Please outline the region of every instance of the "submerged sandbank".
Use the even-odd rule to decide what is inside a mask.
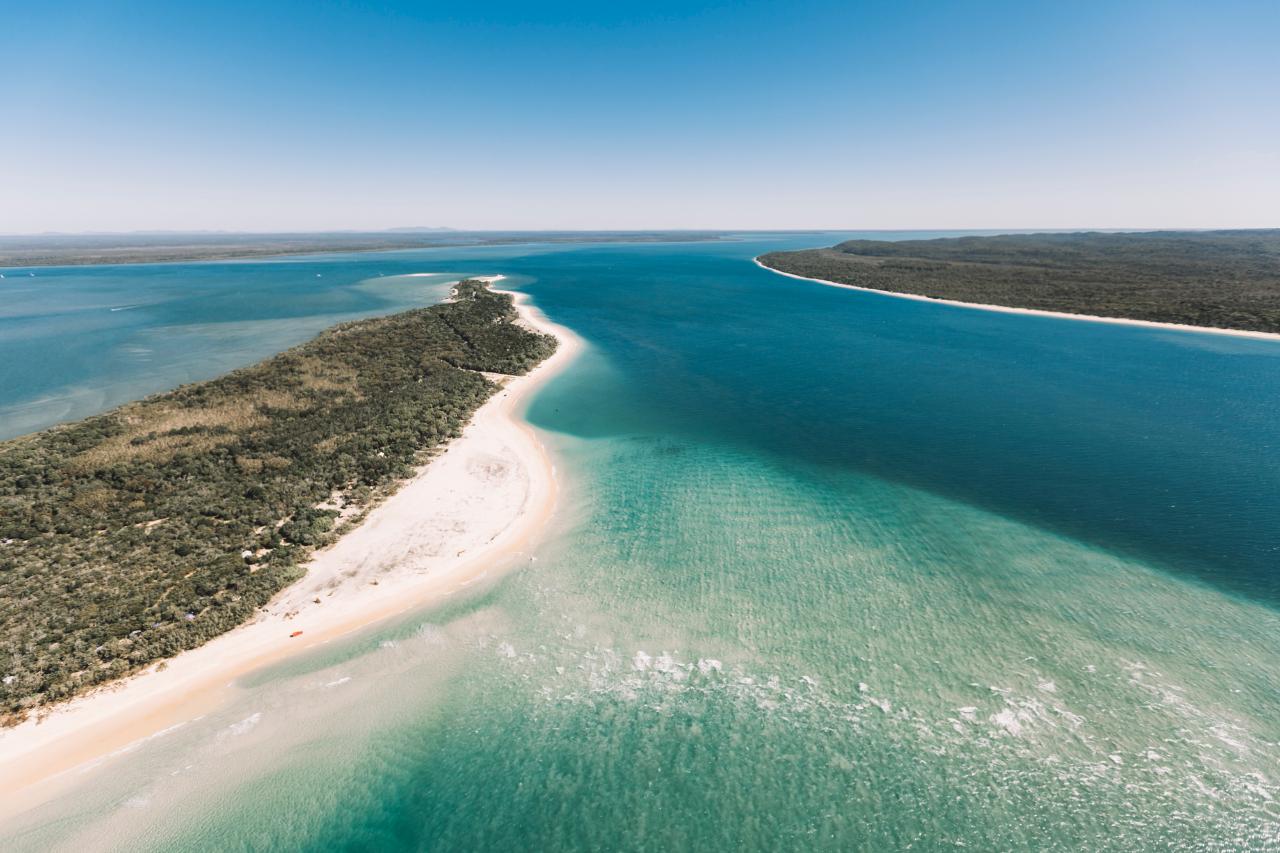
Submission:
[[[899,298],[958,307],[1005,313],[1144,327],[1189,332],[1195,332],[1276,341],[1280,341],[1280,334],[1268,332],[1223,328],[1104,316],[968,302],[872,288],[798,275],[773,268],[764,264],[757,257],[752,259],[757,266],[775,274],[834,287],[851,289]]]
[[[510,378],[476,413],[464,433],[334,545],[314,555],[303,578],[278,594],[255,620],[124,681],[78,699],[0,733],[0,815],[13,815],[45,801],[89,770],[147,738],[193,720],[227,699],[237,678],[400,613],[439,602],[492,572],[509,566],[539,532],[553,510],[558,492],[554,467],[532,429],[520,417],[518,408],[535,389],[565,367],[580,349],[582,341],[565,328],[549,322],[521,293],[511,292],[523,323],[538,331],[555,335],[560,342],[554,354],[525,376]],[[476,277],[493,283],[502,276]]]

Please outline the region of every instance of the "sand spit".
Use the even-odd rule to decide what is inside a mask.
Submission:
[[[581,340],[534,309],[524,294],[512,293],[525,325],[559,338],[557,352],[525,376],[506,379],[504,387],[477,411],[465,432],[337,543],[313,556],[303,579],[278,594],[254,621],[120,683],[58,707],[43,717],[0,732],[0,816],[17,814],[51,798],[85,772],[147,738],[183,724],[218,706],[232,692],[235,679],[397,614],[439,602],[492,572],[511,567],[544,526],[556,503],[557,487],[553,465],[532,429],[519,417],[519,408],[536,388],[564,368],[581,348]],[[480,277],[492,283],[502,276]]]

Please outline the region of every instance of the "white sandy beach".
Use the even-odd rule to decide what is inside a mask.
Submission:
[[[776,274],[800,280],[814,282],[828,286],[851,289],[904,299],[927,302],[957,307],[1023,315],[1040,316],[1083,321],[1222,335],[1275,341],[1280,339],[1280,334],[1256,331],[1231,329],[1092,315],[966,302],[883,290],[797,275],[772,268],[761,263],[758,257],[752,260],[757,266]]]
[[[521,420],[518,409],[532,391],[571,362],[582,343],[568,330],[549,322],[518,293],[514,295],[524,323],[560,339],[554,355],[527,375],[511,379],[478,410],[465,432],[337,543],[314,556],[303,579],[277,595],[258,619],[121,683],[58,707],[43,717],[0,732],[0,816],[12,815],[42,802],[77,780],[82,772],[152,735],[200,716],[224,700],[239,677],[289,656],[299,654],[398,613],[439,602],[492,572],[515,565],[549,518],[558,496],[555,469],[531,428]]]

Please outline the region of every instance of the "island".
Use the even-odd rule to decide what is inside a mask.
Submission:
[[[450,301],[431,307],[339,325],[302,345],[212,381],[188,385],[88,419],[0,443],[0,723],[12,725],[43,709],[192,649],[265,614],[269,601],[302,578],[314,553],[355,528],[408,479],[433,465],[510,377],[526,374],[557,351],[557,337],[529,327],[511,294],[493,290],[484,279],[457,283]],[[348,578],[376,587],[380,577],[366,542],[352,555],[335,554],[327,583],[306,589],[278,608],[282,641],[302,633],[296,610],[320,603]],[[502,474],[501,446],[463,461],[468,473],[491,478],[472,490],[487,499]],[[498,533],[481,531],[482,542],[492,542]]]
[[[1189,232],[1102,233],[1098,232],[1018,234],[901,241],[850,240],[829,248],[767,253],[756,258],[761,266],[792,276],[887,293],[991,307],[1261,333],[1280,334],[1280,229]]]

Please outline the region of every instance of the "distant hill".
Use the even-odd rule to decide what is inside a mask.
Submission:
[[[1189,232],[1100,233],[1096,232],[1027,234],[902,241],[851,240],[826,249],[767,253],[758,259],[762,265],[786,273],[864,288],[972,303],[1221,328],[1280,333],[1280,229]]]
[[[406,226],[404,227],[398,227],[387,229],[387,233],[429,233],[452,232],[458,230],[452,228],[440,226]]]

